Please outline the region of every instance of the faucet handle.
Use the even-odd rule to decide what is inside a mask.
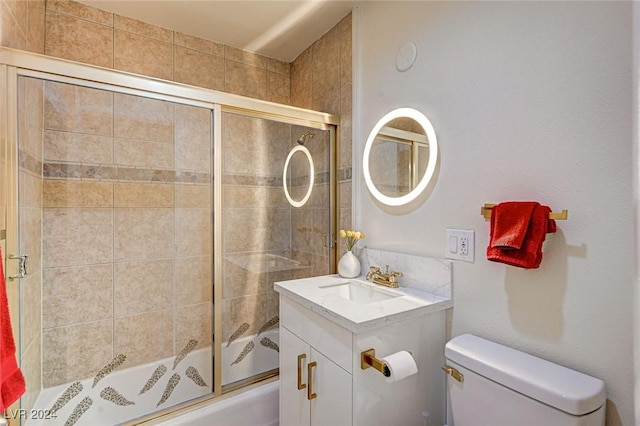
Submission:
[[[373,276],[380,273],[380,268],[376,266],[370,266],[369,271],[366,276],[366,280],[370,280],[374,277]]]
[[[389,279],[389,281],[392,283],[397,283],[396,277],[402,277],[404,276],[402,272],[392,271],[388,273]]]

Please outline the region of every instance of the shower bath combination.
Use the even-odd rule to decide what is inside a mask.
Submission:
[[[279,302],[272,282],[330,273],[335,266],[335,247],[323,243],[335,225],[335,165],[332,161],[338,117],[252,100],[237,106],[235,97],[206,90],[183,93],[180,85],[164,83],[154,86],[160,97],[145,96],[140,79],[105,70],[94,82],[83,79],[94,68],[50,59],[41,65],[27,53],[19,54],[14,74],[8,73],[7,105],[13,105],[14,127],[18,143],[8,165],[24,189],[13,213],[20,232],[7,232],[7,252],[30,254],[30,271],[16,283],[22,314],[19,329],[20,356],[28,388],[19,408],[27,411],[55,409],[56,419],[29,420],[32,425],[120,423],[174,407],[200,397],[211,398],[277,374],[279,346],[278,320]],[[311,189],[322,198],[295,209],[282,196],[282,160],[293,147],[299,147],[316,137],[312,155],[319,177]],[[22,74],[21,57],[38,71],[38,75]]]

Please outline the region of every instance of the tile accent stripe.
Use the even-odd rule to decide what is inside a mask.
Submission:
[[[94,180],[127,181],[153,182],[164,183],[189,183],[208,184],[212,181],[210,173],[206,173],[190,171],[151,169],[128,167],[105,165],[95,165],[64,163],[50,163],[48,162],[43,164],[43,177],[46,179],[71,179]]]
[[[18,157],[19,167],[24,169],[37,175],[38,176],[42,175],[43,162],[38,159],[26,151],[19,149],[18,152]]]
[[[266,176],[235,175],[222,175],[222,185],[254,186],[281,187],[282,185],[282,177]]]
[[[210,173],[176,170],[151,169],[109,165],[96,165],[72,163],[41,162],[27,152],[19,151],[20,167],[38,175],[42,174],[45,179],[71,179],[94,180],[129,181],[169,183],[175,182],[182,183],[193,183],[208,184],[213,181]],[[261,186],[276,187],[282,187],[282,177],[266,176],[232,175],[223,175],[222,180],[223,185]],[[352,167],[346,167],[338,170],[338,181],[347,181],[352,179]],[[330,179],[330,172],[318,172],[315,176],[315,184],[329,183]],[[307,176],[295,178],[292,186],[299,186],[304,185],[309,181]]]
[[[222,175],[222,185],[254,186],[283,187],[283,182],[282,177],[266,176],[234,175]],[[315,174],[315,184],[319,184],[328,183],[330,180],[330,173],[328,172],[319,172]],[[306,186],[308,182],[308,177],[305,176],[294,178],[292,186]],[[349,180],[351,173],[349,168],[349,170]]]
[[[352,168],[350,165],[349,167],[345,167],[338,170],[338,182],[351,181],[352,179]]]

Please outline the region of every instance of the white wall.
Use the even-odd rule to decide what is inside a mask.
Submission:
[[[358,162],[369,130],[382,115],[395,107],[412,106],[424,112],[431,120],[439,137],[441,156],[437,184],[427,201],[407,212],[384,211],[374,203],[358,175],[353,191],[356,228],[367,233],[367,246],[430,256],[444,256],[444,229],[450,227],[476,230],[476,263],[455,262],[452,335],[471,332],[604,379],[611,402],[609,424],[633,424],[633,288],[635,280],[634,257],[632,114],[632,4],[624,2],[364,2],[357,15],[356,54],[355,153]],[[540,269],[527,271],[487,261],[484,255],[490,226],[479,214],[484,202],[499,202],[508,200],[537,200],[557,210],[569,209],[569,220],[558,222],[559,229]],[[409,40],[418,45],[418,59],[414,67],[405,73],[395,71],[395,52]]]
[[[634,129],[633,133],[634,141],[633,145],[634,149],[634,173],[633,175],[634,183],[635,218],[636,234],[636,270],[634,322],[635,327],[634,336],[638,336],[640,332],[640,270],[637,260],[640,253],[639,247],[640,245],[640,57],[640,2],[633,2],[633,31],[634,35],[633,56],[633,88],[634,98],[633,119]],[[640,338],[634,338],[634,353],[635,401],[640,401]],[[636,424],[640,424],[640,403],[635,404],[635,418]]]

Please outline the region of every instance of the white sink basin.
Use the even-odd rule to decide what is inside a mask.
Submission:
[[[357,304],[365,304],[383,301],[401,296],[402,295],[374,287],[374,285],[357,281],[347,281],[339,283],[322,286],[318,288],[325,294],[330,294],[338,296],[351,302]]]
[[[355,333],[359,333],[373,329],[377,327],[406,320],[426,313],[438,311],[452,306],[451,299],[433,295],[428,293],[414,294],[407,288],[400,288],[392,289],[365,281],[363,277],[347,279],[334,275],[327,275],[279,282],[274,282],[274,288],[282,296],[287,297],[347,329]]]

